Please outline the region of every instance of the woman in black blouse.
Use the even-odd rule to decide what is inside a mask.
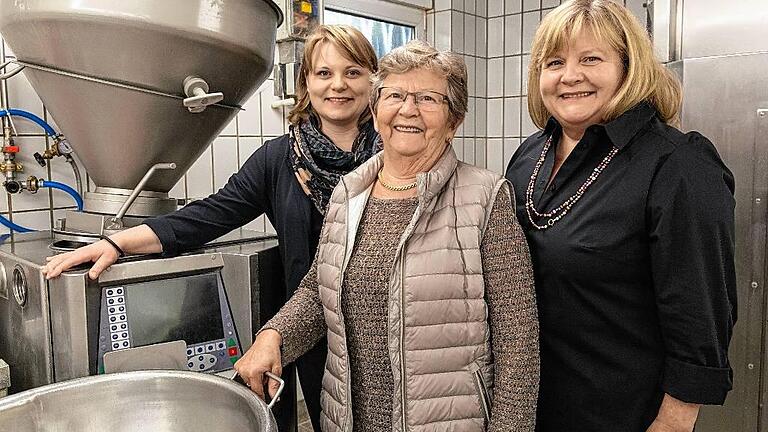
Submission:
[[[514,185],[518,217],[530,244],[537,291],[541,332],[541,378],[536,430],[544,432],[585,431],[692,431],[701,404],[722,404],[733,383],[727,353],[736,314],[733,177],[710,141],[696,132],[685,134],[670,125],[677,123],[681,102],[681,88],[675,77],[654,58],[652,46],[644,30],[625,8],[609,0],[573,0],[566,2],[544,17],[533,42],[527,100],[534,123],[544,130],[527,138],[508,164],[507,177]]]

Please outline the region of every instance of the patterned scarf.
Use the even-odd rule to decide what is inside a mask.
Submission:
[[[310,117],[309,121],[303,121],[297,125],[291,125],[289,133],[293,151],[290,155],[290,161],[297,179],[305,192],[310,198],[317,209],[324,215],[332,192],[342,176],[353,170],[381,150],[382,144],[380,137],[375,131],[371,120],[359,126],[359,133],[354,142],[350,152],[345,151],[336,146],[319,128],[319,122],[314,115]]]

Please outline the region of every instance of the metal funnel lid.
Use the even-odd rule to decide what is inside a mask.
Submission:
[[[150,167],[159,162],[171,162],[177,164],[177,170],[160,172],[147,183],[146,190],[160,192],[169,191],[211,141],[237,113],[239,108],[267,77],[273,64],[276,29],[283,19],[279,9],[271,0],[130,0],[40,0],[34,1],[0,0],[0,32],[21,63],[26,65],[24,72],[78,155],[95,184],[103,188],[133,189]],[[210,93],[221,92],[221,101],[195,114],[184,105],[184,81],[189,77],[198,77],[208,85]]]

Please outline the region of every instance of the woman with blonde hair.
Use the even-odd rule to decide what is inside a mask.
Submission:
[[[655,58],[648,35],[626,8],[610,0],[570,0],[544,17],[533,42],[528,83],[528,109],[535,124],[542,129],[525,140],[510,162],[506,173],[516,192],[517,214],[529,242],[534,269],[541,329],[541,379],[536,429],[543,432],[580,431],[692,431],[701,404],[722,404],[733,384],[727,349],[736,317],[733,175],[723,163],[711,142],[696,132],[684,134],[675,128],[681,105],[681,89],[676,77]]]
[[[343,178],[332,195],[314,264],[294,296],[258,335],[248,359],[258,367],[248,377],[251,387],[261,388],[265,372],[281,373],[281,366],[306,350],[324,334],[328,334],[328,359],[323,380],[322,423],[323,432],[448,431],[475,432],[492,431],[533,432],[538,380],[538,330],[530,261],[525,239],[515,217],[508,183],[499,175],[458,161],[450,142],[465,116],[468,98],[466,68],[460,56],[438,51],[423,42],[412,41],[382,57],[374,82],[371,103],[376,127],[383,139],[383,151]]]
[[[342,25],[320,25],[306,40],[297,88],[297,103],[289,115],[290,133],[264,143],[229,180],[223,188],[206,199],[195,201],[175,213],[147,220],[141,225],[110,236],[109,241],[103,240],[69,253],[53,256],[43,270],[51,279],[72,266],[85,262],[95,262],[88,275],[94,279],[124,254],[161,253],[168,256],[200,246],[266,213],[277,233],[288,295],[294,292],[309,268],[316,250],[322,219],[332,191],[342,176],[355,168],[379,151],[379,138],[373,127],[368,102],[371,86],[369,77],[378,70],[376,54],[364,35],[353,27]],[[326,349],[323,341],[297,361],[300,381],[314,429],[319,429],[321,379]],[[242,374],[247,374],[251,365],[241,359],[234,367]],[[275,295],[283,295],[283,288],[275,286]]]

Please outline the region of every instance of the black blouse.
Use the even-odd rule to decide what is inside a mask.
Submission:
[[[722,404],[733,383],[727,353],[736,317],[736,296],[734,254],[734,178],[709,140],[695,132],[685,134],[661,122],[652,106],[642,103],[608,124],[591,126],[558,171],[548,189],[544,190],[552,171],[560,126],[552,118],[544,130],[526,139],[509,162],[506,175],[514,187],[518,218],[530,244],[538,299],[541,334],[541,380],[536,430],[550,432],[575,431],[645,431],[657,414],[664,392],[689,403]],[[534,167],[549,136],[554,138],[534,186],[533,201],[538,212],[551,211],[573,195],[614,146],[619,151],[571,210],[551,227],[542,231],[533,227],[525,210],[526,192]],[[542,226],[547,220],[536,220]]]

